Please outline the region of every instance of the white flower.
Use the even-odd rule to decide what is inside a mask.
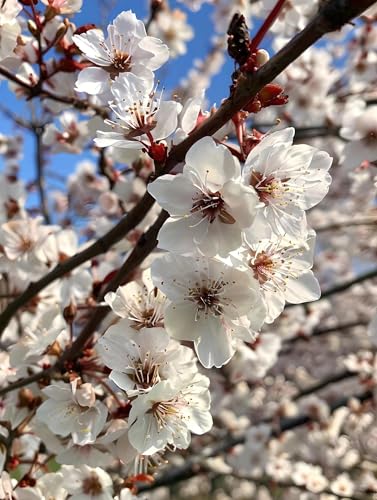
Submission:
[[[80,153],[85,144],[89,138],[88,126],[86,121],[79,122],[76,114],[70,111],[64,111],[60,116],[59,120],[64,130],[59,129],[52,123],[47,124],[43,133],[42,140],[45,145],[50,147],[51,152],[59,152]]]
[[[349,497],[353,495],[355,488],[354,484],[350,477],[347,473],[343,473],[338,475],[336,479],[330,484],[330,488],[333,493],[342,497]]]
[[[107,293],[104,300],[119,317],[128,319],[129,325],[135,329],[155,327],[163,326],[164,315],[164,311],[166,304],[166,298],[154,285],[151,279],[150,273],[150,269],[143,271],[141,282],[133,281],[123,286],[118,287],[116,293],[112,292]]]
[[[209,410],[210,406],[210,397],[208,389],[210,379],[200,374],[196,374],[189,384],[178,379],[171,381],[163,381],[154,386],[150,392],[139,396],[133,401],[129,419],[129,430],[128,437],[131,445],[140,453],[149,455],[163,449],[168,445],[181,449],[185,449],[189,446],[191,438],[190,432],[197,434],[202,434],[209,431],[212,426],[212,418]]]
[[[306,484],[306,488],[311,492],[315,493],[319,493],[323,491],[328,485],[329,481],[328,480],[323,474],[320,469],[320,467],[313,467],[311,468],[316,470],[311,474],[308,479]]]
[[[16,48],[18,38],[21,32],[21,27],[15,19],[14,22],[4,24],[0,26],[0,61],[1,61],[9,57],[15,57],[14,49]]]
[[[5,500],[12,500],[13,494],[13,488],[12,481],[9,475],[6,471],[1,472],[0,481],[0,498],[4,499]]]
[[[323,475],[321,467],[312,465],[305,462],[298,462],[294,464],[294,468],[292,472],[292,479],[295,484],[300,486],[304,486],[310,491],[314,493],[319,493],[325,489],[328,484],[328,481],[324,475]]]
[[[53,345],[57,338],[65,329],[65,323],[59,313],[56,305],[43,312],[39,317],[38,323],[32,329],[27,324],[24,328],[24,333],[17,343],[12,346],[10,352],[10,365],[16,368],[39,361],[40,357],[47,351],[49,347]]]
[[[270,457],[266,465],[265,469],[267,474],[272,477],[273,480],[280,482],[286,481],[290,478],[292,471],[292,467],[291,463],[285,455],[275,456]]]
[[[63,465],[61,471],[64,477],[64,486],[70,495],[70,500],[113,500],[113,482],[109,474],[99,467],[92,468],[86,465],[82,465],[78,468],[67,465]]]
[[[22,5],[16,0],[8,0],[5,2],[1,2],[0,7],[0,26],[3,26],[5,24],[11,23],[16,17],[20,12],[22,9]]]
[[[36,276],[39,276],[45,272],[47,268],[46,264],[41,258],[40,250],[46,240],[50,234],[57,230],[57,226],[52,226],[42,225],[42,217],[34,218],[25,217],[21,219],[13,219],[6,223],[2,224],[0,232],[0,243],[2,251],[10,262],[15,264],[18,272],[22,271],[28,273],[27,277],[29,280]]]
[[[98,131],[95,143],[100,147],[114,146],[123,148],[140,149],[148,148],[152,144],[168,137],[176,130],[178,122],[178,114],[181,109],[181,105],[174,101],[162,101],[162,97],[156,97],[153,80],[146,80],[132,74],[118,76],[111,90],[116,100],[109,104],[116,116],[116,121],[106,120],[106,122],[112,126],[114,130],[110,132]]]
[[[151,390],[151,388],[162,380],[173,380],[177,377],[182,378],[188,377],[190,379],[197,370],[193,357],[192,350],[171,339],[163,328],[146,328],[136,331],[130,327],[127,320],[122,320],[110,327],[98,343],[98,351],[105,365],[112,369],[109,378],[119,387],[125,391],[129,397]]]
[[[253,382],[264,377],[270,368],[276,363],[281,346],[281,340],[279,336],[271,333],[261,333],[251,345],[246,345],[243,343],[239,343],[234,357],[226,368],[229,371],[231,380],[234,382],[245,380]]]
[[[193,145],[186,155],[183,173],[175,175],[163,175],[148,186],[148,190],[163,208],[168,211],[171,216],[165,223],[158,234],[159,247],[178,253],[189,253],[196,247],[205,255],[212,256],[218,254],[224,256],[241,245],[242,237],[242,229],[251,226],[256,212],[257,197],[253,188],[242,184],[240,174],[240,166],[238,162],[225,146],[217,145],[211,137],[205,137]]]
[[[243,174],[245,183],[254,187],[264,207],[260,209],[260,216],[264,217],[266,224],[271,226],[272,230],[278,234],[299,237],[303,236],[303,225],[305,225],[305,216],[304,211],[310,209],[321,201],[328,190],[331,178],[327,171],[331,165],[332,159],[327,153],[307,145],[292,145],[294,133],[294,128],[289,128],[269,134],[264,137],[260,143],[251,151],[246,160]]]
[[[306,241],[292,240],[270,233],[270,237],[254,241],[258,235],[258,231],[254,232],[254,225],[252,230],[245,232],[244,246],[236,252],[236,256],[246,264],[253,274],[254,278],[258,281],[265,301],[268,312],[266,322],[271,323],[283,310],[286,302],[297,304],[317,300],[320,296],[319,284],[312,271],[315,236],[314,231],[310,231]]]
[[[152,278],[154,282],[172,302],[165,310],[165,327],[170,335],[177,339],[194,341],[195,350],[201,363],[207,368],[214,366],[220,367],[229,361],[234,354],[233,339],[237,337],[247,341],[253,341],[255,337],[253,331],[257,330],[262,326],[265,316],[265,308],[260,295],[258,283],[254,280],[249,272],[236,269],[214,259],[186,257],[170,254],[154,261],[152,265]]]
[[[344,114],[340,131],[340,135],[350,141],[345,147],[343,153],[343,159],[342,163],[349,168],[353,168],[357,167],[364,161],[373,161],[377,160],[377,105],[367,106],[365,101],[357,100],[352,100],[347,103],[346,109]]]
[[[67,492],[65,488],[63,475],[60,471],[56,473],[46,473],[38,479],[34,487],[25,487],[20,489],[17,495],[17,500],[45,500],[49,499],[58,500],[65,500],[67,497]]]
[[[64,14],[71,14],[80,11],[82,6],[83,0],[42,0],[43,3],[51,7],[57,11],[57,13]]]
[[[149,33],[165,42],[169,48],[171,57],[173,58],[185,54],[187,50],[185,41],[186,42],[192,39],[194,35],[194,31],[190,25],[186,23],[187,16],[184,12],[178,9],[172,11],[168,10],[163,10],[159,12],[155,19],[151,24],[149,29]]]
[[[78,378],[70,384],[62,383],[53,384],[42,390],[49,398],[37,409],[37,418],[46,424],[53,433],[62,436],[72,435],[73,444],[85,445],[94,442],[104,426],[107,418],[107,408],[103,403],[97,400],[91,384],[85,383],[78,387]]]
[[[84,265],[77,267],[69,273],[65,274],[60,281],[60,285],[61,307],[63,308],[72,303],[83,302],[90,296],[92,289],[92,277],[88,269],[86,263]],[[66,229],[49,235],[38,253],[40,258],[50,263],[61,263],[78,252],[78,239],[76,233],[72,230]]]
[[[106,92],[113,79],[123,72],[131,72],[147,80],[153,79],[152,72],[161,67],[167,60],[169,56],[168,48],[159,40],[146,34],[144,23],[136,18],[135,14],[130,11],[126,11],[119,14],[108,28],[108,36],[105,40],[101,30],[93,29],[81,35],[75,35],[71,38],[87,59],[94,63],[94,67],[85,68],[80,73],[76,85],[76,90],[94,95]]]

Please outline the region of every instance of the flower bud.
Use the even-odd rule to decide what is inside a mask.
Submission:
[[[38,28],[36,24],[33,20],[29,19],[27,23],[27,26],[30,33],[35,37],[37,37],[39,33],[39,32]]]
[[[262,49],[259,49],[256,54],[256,58],[255,60],[257,67],[259,67],[265,64],[269,59],[269,54],[266,50]]]

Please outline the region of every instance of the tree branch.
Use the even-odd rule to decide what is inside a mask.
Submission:
[[[336,230],[350,227],[365,226],[377,226],[377,220],[376,216],[368,216],[358,219],[353,219],[337,222],[332,223],[315,228],[315,232],[319,233],[328,231],[332,231]]]
[[[37,86],[31,85],[12,73],[6,68],[0,65],[0,74],[17,85],[23,88],[27,93],[29,99],[40,97],[41,99],[46,98],[72,106],[81,111],[86,111],[91,110],[103,118],[108,118],[108,111],[102,107],[94,105],[87,100],[81,100],[73,97],[58,95],[55,94],[46,89],[42,89]]]
[[[37,178],[37,185],[39,194],[40,202],[40,206],[43,217],[46,224],[50,224],[51,220],[49,214],[47,200],[45,194],[44,162],[43,151],[42,137],[44,129],[43,126],[34,126],[32,130],[34,134],[36,143],[35,144],[35,151]]]
[[[309,343],[311,339],[320,336],[345,330],[350,329],[361,326],[366,326],[370,322],[367,320],[359,320],[346,323],[341,323],[333,326],[322,328],[314,329],[311,335],[298,335],[294,337],[288,339],[284,341],[283,348],[279,353],[280,355],[285,354],[291,353],[291,347],[299,341]]]
[[[358,373],[346,371],[342,371],[337,374],[327,377],[314,384],[311,385],[306,388],[301,390],[298,394],[293,397],[293,401],[296,401],[304,397],[317,392],[327,387],[328,385],[346,380],[353,377],[357,377]]]

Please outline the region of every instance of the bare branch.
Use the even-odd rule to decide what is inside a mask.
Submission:
[[[332,223],[315,228],[315,231],[318,233],[329,231],[333,231],[345,228],[363,226],[377,226],[377,220],[376,216],[368,216],[358,219],[351,219],[343,221]]]
[[[37,184],[40,200],[40,206],[43,217],[46,224],[50,224],[51,221],[48,210],[48,205],[45,192],[44,160],[42,138],[44,127],[42,126],[35,126],[32,128],[35,138],[35,151],[37,178]]]
[[[35,97],[46,98],[59,102],[70,105],[81,111],[86,111],[91,110],[103,118],[108,118],[108,111],[102,107],[94,105],[87,100],[82,100],[72,97],[57,95],[44,88],[42,89],[37,86],[32,86],[12,73],[6,68],[0,66],[0,74],[24,89],[27,93],[27,97],[30,99]]]
[[[359,320],[346,323],[341,323],[333,326],[322,328],[314,329],[311,335],[298,335],[294,337],[288,339],[284,341],[284,345],[283,349],[279,352],[280,355],[284,354],[288,354],[292,352],[292,346],[300,341],[308,343],[314,338],[324,335],[339,332],[361,326],[366,326],[369,322],[369,320]]]

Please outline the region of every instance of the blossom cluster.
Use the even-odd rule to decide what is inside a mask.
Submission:
[[[136,498],[246,498],[328,499],[377,494],[375,463],[377,360],[376,270],[375,210],[377,145],[375,91],[377,10],[371,6],[356,23],[319,48],[315,45],[231,112],[243,86],[260,70],[268,73],[270,56],[317,14],[321,2],[260,0],[256,2],[183,0],[173,10],[166,1],[152,1],[146,23],[130,10],[120,12],[104,30],[90,24],[75,26],[75,14],[86,7],[84,0],[6,0],[0,4],[0,76],[9,80],[8,90],[27,103],[30,121],[1,106],[1,113],[35,138],[36,180],[25,182],[19,168],[23,161],[23,135],[0,135],[0,152],[4,165],[0,178],[0,500],[131,500]],[[171,94],[162,81],[174,59],[186,55],[195,32],[189,21],[208,2],[217,35],[206,58],[197,62]],[[218,107],[209,105],[211,80],[224,61],[226,45],[235,67],[229,78],[229,99]],[[54,154],[83,155],[67,175],[50,168]],[[169,466],[177,480],[189,478],[187,485],[157,489],[148,497],[142,491],[156,487],[154,474],[160,474],[160,485],[169,484]],[[274,36],[268,51],[260,47],[267,30]],[[52,179],[59,185],[54,191],[45,188]],[[248,32],[256,18],[261,26]]]

